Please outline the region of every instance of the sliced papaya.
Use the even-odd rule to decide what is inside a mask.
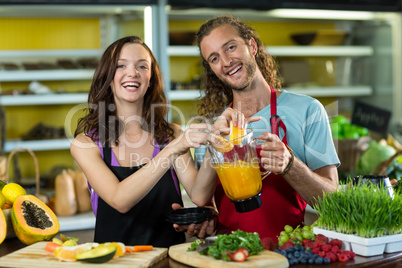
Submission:
[[[106,246],[100,246],[91,250],[80,253],[75,256],[76,260],[84,262],[95,263],[103,263],[113,259],[116,253],[116,247],[112,245],[108,245]]]
[[[0,209],[0,246],[5,239],[7,232],[7,223],[2,209]]]
[[[48,206],[33,195],[22,195],[17,197],[13,204],[11,215],[12,224],[16,235],[22,243],[29,245],[41,241],[50,241],[59,231],[60,227],[59,222],[55,214]]]

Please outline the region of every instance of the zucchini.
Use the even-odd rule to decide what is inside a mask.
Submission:
[[[103,263],[108,261],[112,259],[114,256],[116,252],[116,247],[112,245],[107,245],[109,246],[100,246],[91,250],[80,253],[75,256],[76,260],[79,261],[93,263]]]

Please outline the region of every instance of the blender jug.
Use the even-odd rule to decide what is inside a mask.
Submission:
[[[212,162],[215,168],[226,195],[234,204],[237,212],[246,212],[254,210],[260,207],[262,203],[260,196],[262,187],[262,181],[259,164],[255,148],[255,140],[253,137],[253,131],[250,129],[246,129],[246,134],[238,139],[229,141],[224,141],[226,144],[231,142],[231,146],[222,146],[212,143],[208,144],[208,149],[212,158]]]

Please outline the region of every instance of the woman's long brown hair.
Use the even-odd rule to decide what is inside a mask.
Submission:
[[[252,37],[256,42],[258,47],[255,57],[257,65],[263,76],[269,85],[277,90],[280,90],[281,84],[278,75],[277,65],[273,58],[266,51],[263,43],[254,29],[230,15],[222,15],[209,20],[201,26],[196,35],[197,43],[201,53],[201,49],[200,45],[204,37],[210,34],[214,29],[223,25],[231,25],[238,33],[247,45],[249,41]],[[202,98],[199,106],[198,113],[206,118],[211,119],[217,115],[221,114],[228,104],[230,104],[233,100],[232,89],[225,86],[221,81],[214,73],[210,67],[208,62],[201,55],[202,61],[204,68],[204,74],[202,80],[203,87],[205,88],[205,94]]]
[[[174,137],[174,132],[165,119],[168,111],[168,106],[166,97],[163,88],[163,79],[161,71],[154,55],[147,45],[143,42],[141,38],[136,36],[128,36],[118,40],[113,43],[105,50],[95,71],[88,97],[88,107],[85,109],[87,114],[78,120],[77,127],[74,136],[84,133],[90,137],[94,141],[98,141],[105,145],[119,145],[119,137],[125,125],[118,119],[115,106],[113,92],[110,86],[114,78],[117,67],[119,56],[123,46],[128,43],[133,43],[142,45],[149,53],[151,58],[151,74],[150,85],[144,97],[143,112],[142,116],[143,122],[143,128],[147,130],[153,130],[153,135],[158,144],[164,144],[167,140]]]

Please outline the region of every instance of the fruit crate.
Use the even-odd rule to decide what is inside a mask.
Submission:
[[[380,255],[384,253],[392,253],[402,251],[402,234],[382,236],[382,237],[367,238],[361,237],[354,235],[341,233],[327,230],[316,227],[314,227],[312,231],[316,234],[322,234],[326,236],[331,240],[334,239],[338,239],[342,241],[342,250],[350,250],[361,256],[371,256]]]

